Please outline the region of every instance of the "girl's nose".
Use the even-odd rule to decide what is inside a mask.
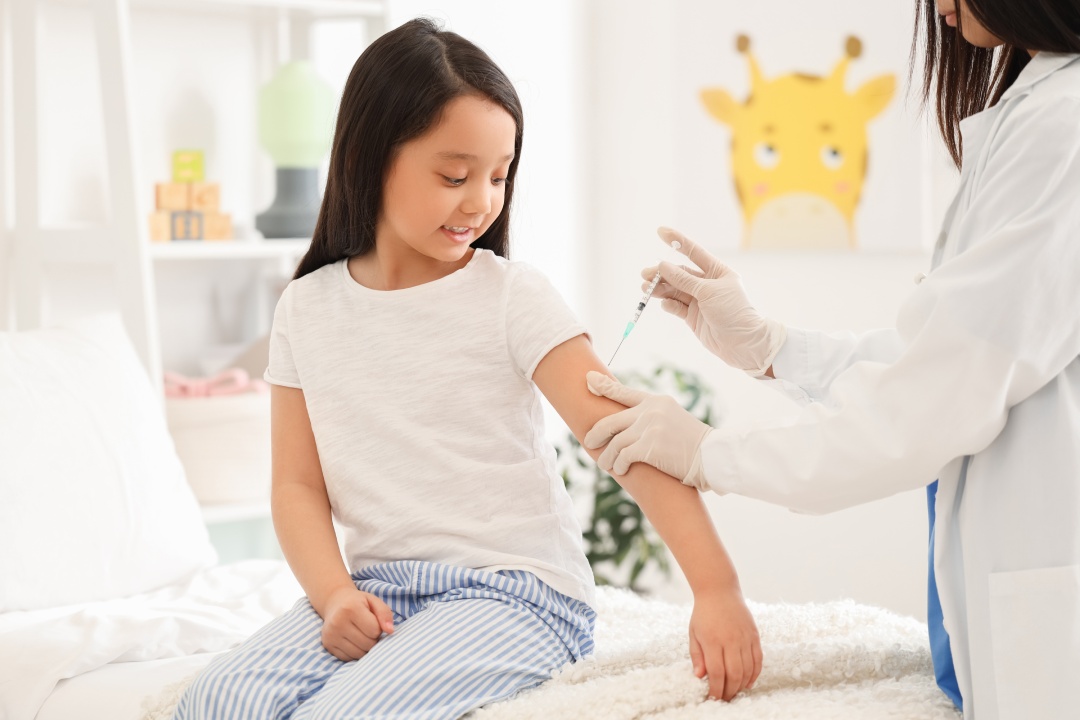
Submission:
[[[492,192],[496,191],[496,187],[488,187],[478,183],[467,194],[461,206],[462,212],[472,215],[485,215],[491,212],[492,205]]]

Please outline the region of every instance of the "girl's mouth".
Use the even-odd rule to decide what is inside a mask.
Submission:
[[[459,243],[469,242],[473,234],[474,228],[463,226],[442,226],[441,231],[453,241]]]

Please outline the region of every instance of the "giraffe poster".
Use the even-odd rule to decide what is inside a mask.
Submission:
[[[788,249],[846,248],[856,246],[853,222],[868,162],[866,124],[883,110],[895,93],[895,77],[890,74],[877,75],[850,94],[845,87],[848,63],[861,55],[861,43],[854,35],[846,39],[845,55],[826,77],[793,72],[773,79],[765,79],[751,51],[749,38],[742,34],[737,41],[737,49],[748,58],[751,89],[746,101],[739,103],[723,88],[707,88],[701,91],[702,102],[713,117],[730,128],[732,136],[731,164],[735,187],[744,216],[743,248]]]
[[[842,1],[827,9],[793,0],[775,0],[765,3],[694,3],[683,1],[675,22],[682,41],[676,48],[679,158],[683,166],[676,189],[681,223],[702,238],[717,238],[713,245],[728,249],[820,251],[920,250],[922,241],[923,175],[925,132],[917,116],[917,101],[904,97],[911,29],[911,8],[866,8],[865,3]]]

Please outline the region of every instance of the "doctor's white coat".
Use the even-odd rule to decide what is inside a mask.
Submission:
[[[774,365],[778,385],[805,401],[795,413],[767,427],[720,424],[703,443],[702,458],[707,486],[812,513],[829,512],[939,481],[934,562],[945,627],[949,633],[966,720],[1075,720],[1080,717],[1080,170],[1080,55],[1037,54],[997,105],[962,122],[963,164],[959,192],[947,215],[930,272],[900,309],[896,328],[853,336],[792,330]]]

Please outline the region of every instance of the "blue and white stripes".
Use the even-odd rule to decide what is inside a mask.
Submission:
[[[382,638],[360,661],[341,662],[324,649],[321,643],[322,620],[304,598],[291,611],[258,632],[240,647],[214,661],[188,688],[180,702],[173,720],[344,720],[348,718],[454,719],[477,707],[503,699],[548,679],[554,670],[591,652],[595,614],[589,605],[556,592],[525,570],[491,572],[418,561],[403,561],[368,567],[353,575],[357,588],[381,598],[395,613],[395,632]]]

